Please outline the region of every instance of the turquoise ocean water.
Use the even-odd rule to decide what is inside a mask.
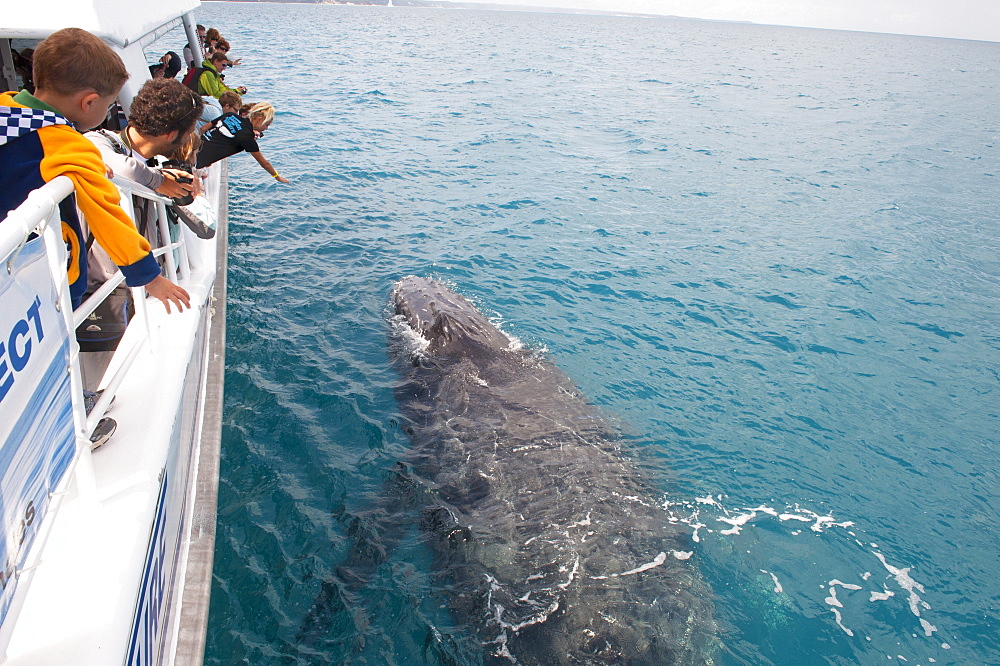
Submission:
[[[445,664],[470,662],[448,648],[463,626],[448,615],[419,529],[408,534],[362,593],[331,601],[323,593],[409,446],[392,392],[398,378],[388,356],[387,298],[393,281],[410,274],[442,278],[527,345],[545,352],[624,433],[623,446],[657,488],[665,519],[688,525],[695,561],[714,591],[725,664],[1000,664],[998,527],[1000,374],[998,223],[1000,219],[1000,44],[691,21],[401,8],[223,3],[202,6],[198,21],[221,29],[244,60],[227,78],[279,107],[276,121],[260,145],[291,186],[278,185],[246,155],[233,158],[226,393],[217,547],[206,662],[210,664]]]

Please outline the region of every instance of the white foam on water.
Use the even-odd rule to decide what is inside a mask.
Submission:
[[[615,575],[617,576],[624,576],[636,574],[662,565],[666,560],[666,552],[660,552],[654,559],[653,561],[639,566],[633,569]]]
[[[772,579],[775,585],[774,592],[779,594],[783,592],[783,588],[776,574],[766,570],[762,569],[760,571],[769,575]]]
[[[849,590],[856,591],[862,589],[862,586],[855,584],[848,583],[844,583],[836,579],[829,581],[829,585],[832,587],[839,586]]]
[[[666,562],[666,552],[660,552],[654,559],[654,560],[627,571],[613,574],[597,576],[590,576],[594,580],[606,580],[610,578],[615,578],[637,574],[662,565]],[[681,553],[678,555],[678,551],[672,551],[678,559],[686,559],[694,553]]]
[[[392,334],[401,344],[406,355],[412,359],[419,359],[424,357],[426,351],[430,344],[429,340],[423,337],[420,333],[410,326],[405,316],[401,315],[395,315],[389,318],[389,322]]]
[[[719,534],[728,535],[732,535],[739,534],[743,526],[758,516],[756,511],[752,511],[749,513],[739,515],[734,518],[724,517],[718,517],[717,521],[726,523],[732,525],[732,528],[725,530],[720,530]]]
[[[469,299],[472,304],[484,314],[491,325],[497,329],[509,341],[508,350],[513,351],[520,351],[526,348],[523,342],[514,335],[505,329],[506,323],[504,319],[498,315],[493,316],[487,315],[475,300]],[[548,353],[548,349],[543,347],[533,350],[536,355],[543,356]]]
[[[828,582],[829,588],[829,596],[824,599],[824,602],[831,606],[831,610],[839,627],[849,636],[854,636],[853,632],[842,623],[843,618],[839,608],[843,608],[843,603],[837,598],[837,587],[852,591],[862,590],[860,585],[845,583],[836,579],[834,579]]]
[[[894,578],[897,584],[904,590],[908,592],[908,603],[911,613],[920,620],[921,627],[928,638],[937,628],[921,619],[921,609],[930,611],[930,605],[923,601],[916,592],[925,593],[925,588],[910,576],[911,567],[899,568],[889,564],[884,556],[879,552],[873,550],[873,553]]]
[[[561,589],[566,590],[574,579],[579,570],[580,558],[578,553],[577,555],[572,569],[569,573],[567,580],[563,583],[556,585]],[[558,570],[561,572],[567,572],[567,567],[563,566]]]
[[[830,587],[830,595],[823,600],[829,605],[838,607],[842,608],[843,604],[839,601],[836,595],[836,587]]]
[[[806,523],[810,529],[804,533],[822,534],[838,528],[843,529],[854,543],[867,554],[875,555],[904,594],[909,611],[918,619],[923,637],[930,637],[939,629],[920,614],[932,608],[919,596],[926,593],[924,586],[912,578],[909,567],[898,567],[890,563],[879,551],[876,543],[864,540],[863,531],[856,529],[854,521],[837,519],[832,512],[819,513],[796,503],[780,508],[767,505],[731,507],[724,506],[725,496],[710,494],[688,500],[664,499],[662,506],[666,510],[669,523],[686,525],[692,529],[692,542],[703,543],[704,533],[717,534],[722,538],[738,538],[746,527],[753,526],[755,522],[776,520],[782,523]],[[827,605],[840,629],[853,638],[854,633],[845,623],[845,614],[857,613],[858,605],[849,604],[845,607],[846,598],[844,594],[863,590],[866,586],[834,579],[819,587],[828,589],[823,601]],[[869,602],[887,602],[899,595],[882,582],[879,588],[867,590]],[[765,569],[759,569],[771,577],[775,584],[774,593],[783,593],[784,589],[776,575]],[[862,570],[857,573],[859,581],[875,583],[871,570]],[[723,524],[724,529],[704,529],[713,522]],[[800,536],[804,531],[796,529],[785,533],[791,536]],[[950,645],[943,643],[942,649],[950,649]]]
[[[835,617],[836,624],[849,636],[853,637],[854,635],[853,631],[845,626],[842,621],[842,616],[839,610],[833,607],[832,611]]]
[[[723,506],[719,502],[716,498],[714,498],[710,495],[703,498],[696,497],[694,502],[711,506],[715,506],[719,508],[724,510]],[[721,500],[722,496],[720,494],[719,499]]]
[[[584,526],[589,526],[592,524],[591,519],[591,514],[592,513],[588,512],[586,518],[576,522],[569,524],[566,528],[567,530],[571,529],[575,527]]]

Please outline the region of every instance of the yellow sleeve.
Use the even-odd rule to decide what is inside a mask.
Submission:
[[[150,253],[150,246],[147,240],[139,234],[132,220],[120,205],[119,192],[106,176],[106,167],[96,146],[74,130],[66,126],[51,126],[38,131],[45,155],[39,166],[41,178],[47,182],[60,175],[66,175],[74,182],[77,204],[97,242],[105,249],[114,263],[120,266],[129,266],[146,258]]]

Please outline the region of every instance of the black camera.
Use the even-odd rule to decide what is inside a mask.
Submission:
[[[175,178],[176,182],[184,184],[189,184],[193,182],[193,176],[194,168],[192,165],[175,160],[169,160],[163,164],[163,168],[186,172],[189,176],[178,176]],[[193,194],[188,194],[184,196],[172,199],[175,205],[180,206],[186,206],[191,204],[194,200]]]

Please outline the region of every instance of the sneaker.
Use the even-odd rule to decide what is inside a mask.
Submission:
[[[84,401],[86,414],[89,416],[96,404],[105,391],[103,389],[96,392],[84,391]],[[115,403],[115,398],[114,396],[108,406],[109,409]]]
[[[100,447],[108,441],[114,433],[117,427],[116,421],[112,418],[106,417],[99,421],[90,437],[91,447],[92,451]]]

